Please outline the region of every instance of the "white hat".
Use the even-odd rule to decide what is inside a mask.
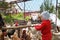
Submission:
[[[45,11],[41,13],[41,16],[46,20],[48,20],[50,16],[50,15],[48,11]]]

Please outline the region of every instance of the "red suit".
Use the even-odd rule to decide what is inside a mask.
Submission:
[[[41,24],[42,25],[37,25],[36,24],[35,29],[41,31],[42,35],[42,40],[52,40],[52,36],[51,29],[51,25],[50,20],[43,20]]]

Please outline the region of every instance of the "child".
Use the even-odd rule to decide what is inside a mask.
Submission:
[[[41,17],[42,23],[39,25],[35,25],[35,29],[41,31],[42,35],[42,40],[52,40],[52,36],[51,29],[51,23],[49,19],[50,15],[49,16],[49,12],[45,11],[41,13]]]

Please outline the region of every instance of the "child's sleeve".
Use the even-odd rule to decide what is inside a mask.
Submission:
[[[40,25],[36,25],[35,28],[37,30],[42,30],[44,28],[45,24],[46,23],[41,23]]]

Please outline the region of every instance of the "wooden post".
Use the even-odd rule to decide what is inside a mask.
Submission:
[[[20,28],[18,28],[18,36],[20,39]]]
[[[57,22],[58,12],[58,8],[57,3],[58,5],[58,0],[56,0],[56,24],[58,32],[59,32],[59,27],[58,29]]]

